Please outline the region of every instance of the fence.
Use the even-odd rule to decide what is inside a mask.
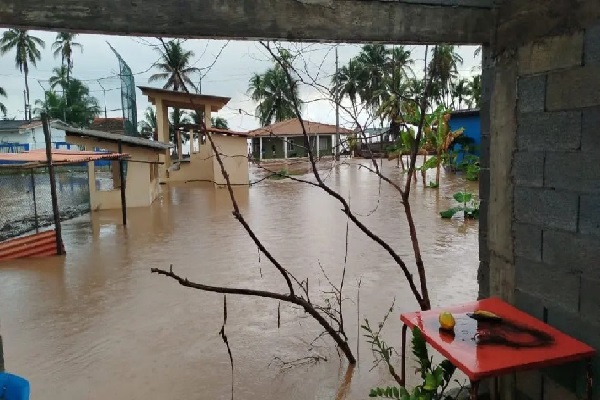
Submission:
[[[23,169],[4,165],[0,170],[0,242],[26,233],[38,231],[54,224],[49,175],[46,168]],[[74,165],[55,167],[56,187],[60,219],[65,220],[79,216],[89,212],[89,189],[87,167]]]

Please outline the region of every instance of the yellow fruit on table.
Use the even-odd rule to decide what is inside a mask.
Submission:
[[[442,329],[449,330],[453,330],[455,326],[455,320],[453,316],[450,312],[443,312],[439,314],[439,322]]]

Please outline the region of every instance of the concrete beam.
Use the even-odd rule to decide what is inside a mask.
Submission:
[[[175,0],[168,2],[157,0],[51,0],[2,0],[0,4],[0,27],[16,27],[30,29],[70,31],[125,35],[207,38],[276,39],[303,41],[325,41],[407,43],[453,43],[472,44],[489,43],[495,26],[493,6],[497,0],[342,0]]]

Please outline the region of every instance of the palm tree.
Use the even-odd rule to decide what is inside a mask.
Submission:
[[[354,58],[349,61],[348,66],[342,66],[332,78],[333,92],[338,95],[340,102],[343,97],[348,97],[353,107],[355,107],[363,89],[366,80],[364,71],[358,59]]]
[[[295,103],[300,106],[298,83],[289,70],[285,70],[278,62],[276,65],[262,74],[255,73],[250,80],[247,92],[253,101],[258,102],[256,112],[262,126],[267,126],[274,122],[279,122],[296,117]],[[284,64],[292,62],[287,51],[280,52],[282,61]],[[292,81],[290,85],[289,77]]]
[[[144,114],[144,120],[140,122],[140,129],[143,136],[148,138],[153,137],[154,140],[158,140],[157,135],[157,127],[156,114],[153,107],[148,107]]]
[[[49,78],[49,82],[51,89],[55,89],[57,85],[64,89],[68,86],[69,80],[69,71],[67,67],[63,65],[64,66],[54,68],[53,71],[54,75]]]
[[[100,115],[101,109],[96,98],[91,96],[88,87],[80,81],[76,79],[71,79],[63,88],[64,92],[62,96],[58,94],[55,90],[45,91],[45,100],[36,100],[36,106],[35,113],[39,115],[44,110],[50,118],[56,118],[61,119],[65,122],[74,126],[85,127],[90,125],[94,118]]]
[[[480,108],[481,104],[481,96],[482,90],[481,79],[481,75],[475,75],[468,84],[470,94],[471,98],[468,100],[469,108],[474,104],[476,108]]]
[[[28,83],[29,64],[36,67],[37,61],[41,59],[41,53],[38,47],[45,48],[45,41],[29,34],[28,30],[12,29],[5,31],[0,40],[0,55],[3,55],[14,49],[16,50],[15,62],[16,66],[24,75],[26,94],[27,105],[29,108],[30,100],[30,93]],[[31,119],[31,109],[29,109],[29,119]]]
[[[55,57],[61,56],[61,65],[67,68],[66,77],[67,81],[69,80],[70,76],[73,66],[73,50],[77,48],[83,52],[83,46],[79,43],[74,41],[77,35],[72,33],[61,32],[57,34],[56,39],[52,46],[53,53]]]
[[[380,96],[384,83],[386,72],[386,65],[388,65],[390,51],[384,45],[378,44],[373,45],[364,45],[357,58],[363,70],[364,78],[364,88],[361,95],[364,102],[374,110],[377,110],[381,104],[382,100]]]
[[[229,129],[228,123],[226,119],[222,117],[212,117],[211,119],[211,123],[212,127],[219,129]]]
[[[191,75],[195,73],[199,73],[200,69],[192,66],[191,64],[194,53],[193,51],[184,49],[180,40],[172,40],[165,43],[163,47],[156,49],[160,54],[160,60],[153,65],[162,72],[154,74],[149,78],[149,82],[160,81],[166,81],[163,87],[165,89],[172,89],[176,91],[180,91],[187,87],[190,87],[197,91],[195,84],[191,81]]]
[[[429,65],[429,73],[434,85],[438,102],[449,108],[450,102],[449,96],[451,92],[451,83],[458,75],[458,66],[463,64],[463,58],[455,51],[455,45],[437,45],[432,50],[432,58]]]
[[[0,103],[0,112],[2,112],[5,117],[7,113],[7,109],[5,105],[1,102]],[[0,96],[7,98],[7,94],[4,88],[0,87]]]
[[[471,94],[470,88],[470,84],[469,80],[462,78],[455,84],[451,84],[452,105],[455,106],[455,100],[457,100],[459,104],[455,108],[459,110],[462,109],[463,101],[467,101]]]

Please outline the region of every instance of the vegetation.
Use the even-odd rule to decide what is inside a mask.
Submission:
[[[45,92],[45,100],[36,100],[36,105],[35,114],[39,116],[44,110],[50,118],[59,119],[74,126],[81,127],[86,127],[90,125],[96,116],[100,115],[101,109],[96,98],[91,96],[88,88],[84,83],[77,79],[72,78],[68,81],[62,79],[56,75],[50,80],[54,79],[55,85],[51,90]],[[54,70],[59,73],[66,71],[65,66]],[[63,94],[59,94],[54,88],[58,86],[61,88]]]
[[[72,72],[73,66],[73,60],[72,58],[74,49],[78,49],[83,53],[83,46],[79,43],[75,41],[77,34],[69,33],[65,32],[61,32],[57,34],[56,39],[52,46],[53,53],[55,57],[61,56],[61,65],[66,68],[66,80],[69,81]]]
[[[1,102],[0,103],[0,112],[2,112],[5,117],[7,113],[7,109],[5,105]],[[0,87],[0,97],[7,97],[7,94],[4,88]]]
[[[200,69],[193,66],[192,61],[194,55],[193,51],[184,49],[181,40],[175,39],[164,43],[162,47],[158,46],[157,51],[160,55],[160,60],[154,64],[155,68],[161,71],[150,76],[149,82],[162,81],[166,81],[163,86],[164,89],[171,89],[175,91],[181,91],[185,87],[189,87],[194,88],[197,92],[197,88],[191,78],[192,74],[200,72]]]
[[[468,192],[456,192],[453,197],[460,205],[451,208],[447,210],[440,213],[441,217],[445,219],[449,219],[458,213],[463,212],[465,219],[479,219],[479,202],[475,200],[473,194]]]
[[[256,114],[262,127],[296,117],[294,103],[295,99],[299,100],[299,87],[297,79],[292,79],[290,83],[287,78],[290,72],[292,59],[290,53],[282,49],[280,53],[281,58],[285,67],[278,63],[268,70],[261,74],[255,73],[250,79],[247,93],[251,96],[252,100],[258,103],[256,110]]]
[[[24,75],[27,106],[30,106],[30,93],[28,81],[29,68],[30,64],[35,67],[37,63],[41,58],[40,48],[45,48],[45,41],[29,34],[28,30],[12,29],[5,31],[0,39],[0,55],[3,55],[15,49],[15,62],[16,66]],[[29,118],[31,118],[31,110],[29,110]]]
[[[403,386],[392,386],[384,388],[378,387],[370,390],[369,397],[377,398],[384,398],[402,400],[451,400],[458,397],[459,393],[454,397],[447,395],[446,390],[451,382],[456,368],[450,361],[446,360],[437,365],[433,364],[428,352],[425,340],[419,328],[415,327],[412,331],[411,351],[418,363],[417,373],[421,376],[422,382],[410,391]]]

